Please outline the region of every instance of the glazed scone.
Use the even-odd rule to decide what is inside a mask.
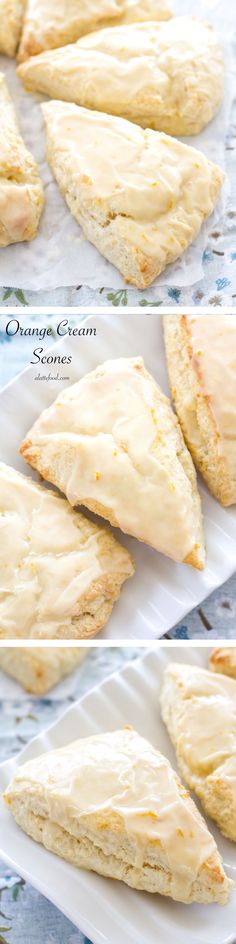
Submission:
[[[200,814],[166,758],[133,730],[126,728],[122,730],[86,738],[40,756],[20,767],[4,796],[4,800],[19,826],[36,841],[77,867],[94,871],[104,876],[121,880],[133,888],[169,896],[175,900],[189,903],[193,901],[226,903],[233,885],[224,873],[223,864],[215,842]]]
[[[67,502],[57,494],[37,484],[32,480],[0,462],[0,490],[1,500],[0,523],[0,639],[85,639],[94,636],[105,624],[119,595],[123,582],[134,573],[133,562],[127,550],[120,545],[108,531],[72,510]]]
[[[88,651],[85,647],[70,647],[56,648],[34,647],[18,648],[0,647],[0,668],[11,677],[21,684],[26,691],[35,695],[43,695],[59,682],[65,676],[72,672],[84,659]]]
[[[24,0],[0,0],[0,53],[4,54],[10,57],[15,55],[19,40],[23,18],[24,6]]]
[[[19,131],[15,111],[3,74],[0,72],[0,110],[1,132],[0,165],[0,247],[26,240],[32,240],[36,235],[38,226],[44,203],[43,189],[37,165],[32,155],[26,148]]]
[[[226,675],[236,679],[236,647],[233,646],[229,647],[221,647],[213,649],[210,658],[209,663],[209,667],[212,671]]]
[[[167,727],[170,737],[175,748],[180,772],[189,788],[194,791],[201,801],[205,813],[215,821],[224,835],[236,842],[236,682],[224,675],[215,675],[211,672],[192,665],[175,664],[169,664],[165,672],[161,698],[162,717]]]
[[[144,130],[124,119],[81,108],[76,105],[53,100],[42,105],[47,135],[47,158],[60,189],[69,207],[89,241],[94,244],[104,257],[116,266],[126,281],[141,289],[150,285],[169,263],[175,261],[196,237],[205,218],[210,215],[218,198],[224,175],[221,170],[197,150],[163,134],[148,129]]]
[[[59,47],[75,41],[81,36],[95,29],[107,17],[116,20],[124,9],[124,0],[85,0],[57,0],[57,4],[54,0],[26,0],[26,7],[18,57],[18,61],[23,61],[30,56],[39,54],[44,50]]]
[[[211,315],[191,316],[166,315],[164,319],[164,331],[168,368],[173,400],[186,442],[196,465],[202,474],[211,492],[226,507],[236,502],[236,315],[220,315],[215,318]]]
[[[23,458],[45,478],[63,491],[72,506],[83,505],[105,518],[112,524],[177,561],[183,561],[200,569],[204,567],[205,555],[200,500],[197,489],[196,476],[190,455],[185,447],[180,428],[168,400],[144,366],[142,358],[119,358],[106,362],[60,394],[51,407],[43,412],[20,447]]]
[[[178,17],[166,23],[142,23],[113,27],[92,33],[74,44],[33,57],[19,67],[18,73],[27,89],[46,93],[52,98],[65,100],[87,108],[123,117],[142,126],[173,135],[192,135],[198,133],[214,116],[222,102],[224,86],[224,70],[223,55],[215,34],[211,26],[193,17]]]
[[[117,23],[132,22],[139,20],[168,20],[172,15],[166,0],[88,0],[65,0],[58,0],[55,6],[55,0],[26,0],[26,8],[19,50],[18,59],[21,62],[25,61],[28,57],[39,54],[47,49],[57,48],[76,41],[80,37],[106,24],[113,25]],[[3,0],[3,2],[10,2],[10,0]]]

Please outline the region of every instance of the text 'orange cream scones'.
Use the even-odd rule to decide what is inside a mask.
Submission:
[[[209,662],[209,667],[212,671],[226,675],[236,679],[236,646],[231,646],[229,647],[222,647],[216,648],[212,651]]]
[[[24,8],[24,0],[0,0],[0,52],[10,57],[15,55],[19,40],[23,18]]]
[[[0,112],[1,134],[0,161],[0,247],[26,240],[32,240],[36,234],[44,202],[43,189],[37,165],[32,155],[26,148],[19,131],[15,111],[3,74],[0,72]]]
[[[168,368],[173,399],[185,439],[194,461],[201,472],[211,492],[226,507],[236,502],[236,315],[224,315],[213,318],[211,314],[199,317],[166,315],[164,319],[164,331]]]
[[[88,652],[88,648],[74,647],[60,647],[46,648],[41,646],[37,648],[0,647],[0,668],[11,677],[21,684],[26,691],[38,695],[45,694],[63,678],[74,670],[83,660]]]
[[[19,826],[37,842],[77,867],[94,871],[106,877],[121,880],[133,888],[166,895],[177,901],[209,903],[214,901],[223,904],[227,902],[233,884],[224,873],[223,864],[215,842],[195,805],[182,785],[167,759],[131,728],[79,740],[62,748],[48,752],[19,767],[4,796],[5,801]]]
[[[106,16],[114,20],[123,12],[124,4],[123,0],[85,0],[57,0],[56,4],[54,0],[26,0],[26,7],[18,57],[19,61],[23,61],[29,56],[37,54],[46,49],[55,48],[77,40],[81,36],[97,27]]]
[[[22,455],[44,478],[58,486],[66,495],[72,506],[81,504],[110,521],[114,525],[177,561],[183,561],[200,569],[204,567],[205,555],[200,502],[193,463],[185,445],[179,425],[168,400],[144,366],[142,358],[122,358],[108,361],[61,393],[51,407],[43,412],[28,434],[20,449]]]
[[[222,101],[224,86],[224,67],[222,51],[211,26],[193,17],[179,17],[166,23],[140,23],[106,29],[91,34],[71,45],[33,57],[19,67],[18,73],[27,89],[44,92],[52,98],[73,102],[82,106],[126,118],[142,126],[175,135],[195,135],[212,119]]]
[[[139,127],[122,119],[59,101],[52,101],[42,105],[47,135],[47,158],[60,189],[69,207],[89,241],[94,244],[104,257],[116,266],[126,280],[141,289],[150,284],[168,264],[178,258],[197,235],[205,218],[210,215],[217,200],[224,174],[199,151],[161,133]]]
[[[0,524],[0,639],[37,638],[85,639],[94,636],[105,624],[119,595],[123,582],[134,573],[133,563],[129,554],[106,529],[94,524],[83,515],[73,512],[68,503],[57,494],[36,484],[30,479],[0,462],[0,489],[1,501]]]
[[[194,790],[201,801],[206,814],[215,820],[224,835],[236,842],[236,682],[224,675],[217,675],[194,665],[169,664],[165,672],[161,698],[162,716],[176,751],[180,772],[190,789]]]

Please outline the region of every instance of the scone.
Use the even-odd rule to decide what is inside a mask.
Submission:
[[[209,663],[209,667],[212,671],[226,675],[236,679],[236,647],[233,646],[229,647],[221,647],[213,649],[210,658]]]
[[[18,57],[19,61],[24,61],[28,56],[39,54],[44,50],[59,47],[71,42],[75,42],[79,37],[96,28],[106,18],[117,19],[124,9],[124,0],[85,0],[38,0],[26,0],[26,7]]]
[[[165,0],[123,0],[123,11],[119,17],[117,23],[128,23],[162,20],[169,20],[172,15],[171,11]],[[106,20],[105,25],[114,25],[112,20],[110,21]]]
[[[200,799],[205,813],[215,821],[224,835],[236,842],[236,682],[223,675],[215,675],[211,672],[191,665],[183,665],[175,663],[167,666],[161,696],[162,716],[175,748],[180,772],[189,788],[193,790]]]
[[[43,695],[59,682],[62,678],[70,673],[81,663],[89,649],[78,647],[56,648],[42,647],[14,648],[0,647],[0,668],[22,685],[26,691],[35,695]]]
[[[112,25],[118,23],[152,19],[163,20],[169,19],[172,15],[166,0],[88,0],[58,0],[55,6],[55,0],[27,0],[18,58],[22,62],[30,56],[38,54],[47,49],[57,48],[76,41],[79,37],[92,31],[108,23]]]
[[[24,0],[0,0],[0,53],[4,54],[10,57],[15,55],[20,36],[24,9]]]
[[[180,428],[169,402],[144,366],[143,358],[119,358],[105,363],[62,392],[50,408],[42,412],[19,449],[25,460],[45,478],[63,491],[72,506],[81,504],[108,520],[111,524],[177,561],[182,561],[200,569],[204,566],[205,557],[200,500],[197,489],[196,476],[190,455],[185,447]]]
[[[236,315],[220,315],[215,318],[211,315],[191,316],[166,315],[164,319],[164,331],[168,368],[173,400],[183,432],[185,440],[195,463],[202,474],[211,492],[225,507],[236,502]]]
[[[57,494],[36,484],[30,479],[0,462],[0,490],[1,500],[0,523],[0,639],[85,639],[94,636],[105,624],[119,595],[123,582],[134,573],[133,562],[127,550],[121,546],[107,530],[92,522],[83,515],[72,511],[68,503]]]
[[[104,257],[116,266],[126,281],[142,289],[150,285],[168,264],[176,260],[196,237],[204,220],[213,211],[223,180],[223,173],[199,151],[163,134],[148,129],[144,130],[126,120],[58,101],[52,101],[42,105],[47,135],[47,157],[53,173],[71,211],[81,226],[85,236],[94,244]]]
[[[94,871],[109,878],[120,879],[133,888],[161,894],[186,903],[196,901],[226,903],[233,883],[226,877],[216,844],[199,812],[182,785],[167,759],[132,729],[126,728],[122,730],[86,738],[40,756],[19,767],[3,798],[19,826],[36,841],[77,867]]]
[[[192,135],[198,133],[214,116],[222,102],[224,87],[224,70],[223,55],[215,34],[211,26],[193,17],[178,17],[166,23],[141,23],[113,27],[92,33],[74,44],[33,57],[19,67],[18,73],[27,89],[46,93],[52,98],[76,103],[87,108],[120,116],[140,125],[173,135]]]
[[[1,133],[0,164],[0,247],[26,240],[32,240],[36,234],[44,202],[43,187],[41,182],[37,165],[33,157],[27,149],[19,132],[15,111],[3,74],[0,72],[0,111]]]

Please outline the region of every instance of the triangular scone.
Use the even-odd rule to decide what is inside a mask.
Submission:
[[[218,197],[224,174],[199,151],[161,133],[140,127],[123,119],[81,108],[76,105],[59,101],[53,101],[42,105],[47,133],[47,156],[54,175],[72,213],[80,224],[85,235],[109,261],[115,265],[126,280],[141,289],[151,284],[166,266],[178,258],[197,235],[205,218],[211,214]]]
[[[3,74],[0,73],[0,112],[1,134],[0,161],[0,247],[26,240],[32,240],[36,234],[44,202],[43,187],[41,182],[37,165],[31,153],[27,150],[20,134],[14,108]]]
[[[15,55],[20,36],[22,22],[24,9],[24,0],[0,0],[0,53],[4,54],[11,57]]]
[[[217,675],[196,666],[173,663],[168,666],[165,673],[161,697],[162,716],[176,751],[179,769],[187,784],[201,800],[205,813],[215,820],[224,835],[236,841],[236,681],[223,675]]]
[[[192,135],[200,131],[212,118],[218,109],[223,97],[224,81],[224,66],[222,52],[211,26],[193,17],[178,17],[166,23],[142,23],[113,27],[90,34],[74,44],[33,57],[19,67],[18,73],[27,89],[40,91],[55,99],[59,98],[82,106],[128,119],[139,125],[174,135]],[[201,83],[201,95],[198,89]]]
[[[42,647],[32,648],[0,647],[0,669],[4,670],[7,674],[21,684],[26,691],[36,695],[40,695],[44,694],[81,663],[89,649],[82,647],[62,647]]]
[[[121,546],[107,530],[93,523],[84,516],[73,511],[67,502],[55,493],[38,485],[29,478],[0,462],[0,490],[1,500],[0,523],[0,639],[29,638],[45,638],[85,639],[95,635],[105,624],[119,595],[123,582],[134,573],[133,562],[127,550]]]
[[[60,488],[73,506],[80,504],[101,515],[114,525],[177,561],[184,561],[202,570],[205,556],[200,504],[194,467],[184,443],[180,428],[169,402],[144,366],[143,358],[121,358],[108,361],[60,394],[51,407],[43,412],[21,445],[20,451],[27,462],[39,471],[42,476]]]
[[[236,679],[236,646],[231,646],[229,647],[222,647],[216,648],[212,651],[209,662],[209,667],[212,671],[226,675]]]
[[[4,796],[5,801],[20,827],[35,840],[77,867],[94,871],[107,877],[122,880],[131,887],[169,896],[178,901],[207,903],[215,901],[224,904],[228,899],[233,883],[226,877],[216,844],[199,812],[182,785],[167,759],[132,729],[126,729],[79,740],[62,748],[42,755],[20,767]]]
[[[186,442],[197,466],[201,472],[211,492],[226,507],[236,502],[236,315],[220,315],[215,318],[211,315],[191,316],[176,316],[168,315],[163,318],[168,367],[173,399]]]
[[[97,28],[104,18],[110,18],[116,20],[123,11],[124,7],[124,0],[56,0],[27,0],[24,20],[18,56],[19,61],[23,61],[32,55],[38,54],[45,50],[59,47],[71,42],[75,42],[79,37]]]

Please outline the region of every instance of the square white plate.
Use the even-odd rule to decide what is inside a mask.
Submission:
[[[133,891],[123,884],[74,868],[36,844],[19,829],[1,799],[0,804],[0,857],[13,869],[33,885],[60,909],[96,944],[137,944],[197,944],[232,944],[235,940],[236,916],[236,888],[227,906],[182,905],[166,898]],[[176,768],[175,755],[160,716],[159,703],[159,691],[165,666],[169,660],[199,664],[206,667],[209,649],[173,647],[167,645],[154,652],[150,652],[110,678],[67,711],[60,720],[28,745],[18,757],[0,766],[0,792],[4,790],[18,765],[48,750],[62,746],[71,740],[107,730],[113,730],[128,722],[165,754]],[[214,835],[223,858],[227,874],[236,880],[236,858],[235,845],[223,837],[212,823],[207,824]]]
[[[204,520],[207,548],[207,564],[204,572],[200,573],[185,565],[176,564],[150,548],[118,532],[117,536],[130,550],[136,562],[136,575],[124,585],[120,599],[114,608],[111,618],[99,638],[111,640],[152,640],[160,637],[215,589],[231,576],[236,569],[236,508],[223,509],[208,492],[204,485],[199,483],[203,502]],[[98,332],[96,336],[64,337],[49,353],[73,356],[71,366],[58,367],[37,365],[30,367],[0,392],[0,459],[28,475],[34,474],[18,453],[20,443],[41,411],[51,403],[62,388],[71,384],[105,360],[113,357],[142,355],[147,367],[168,395],[169,391],[162,332],[162,318],[158,315],[129,315],[90,315],[80,327],[84,329],[94,326]],[[39,373],[56,375],[57,371],[70,380],[49,381],[35,380]],[[32,353],[35,348],[44,347],[44,342],[32,337]],[[48,323],[44,317],[42,324]]]

